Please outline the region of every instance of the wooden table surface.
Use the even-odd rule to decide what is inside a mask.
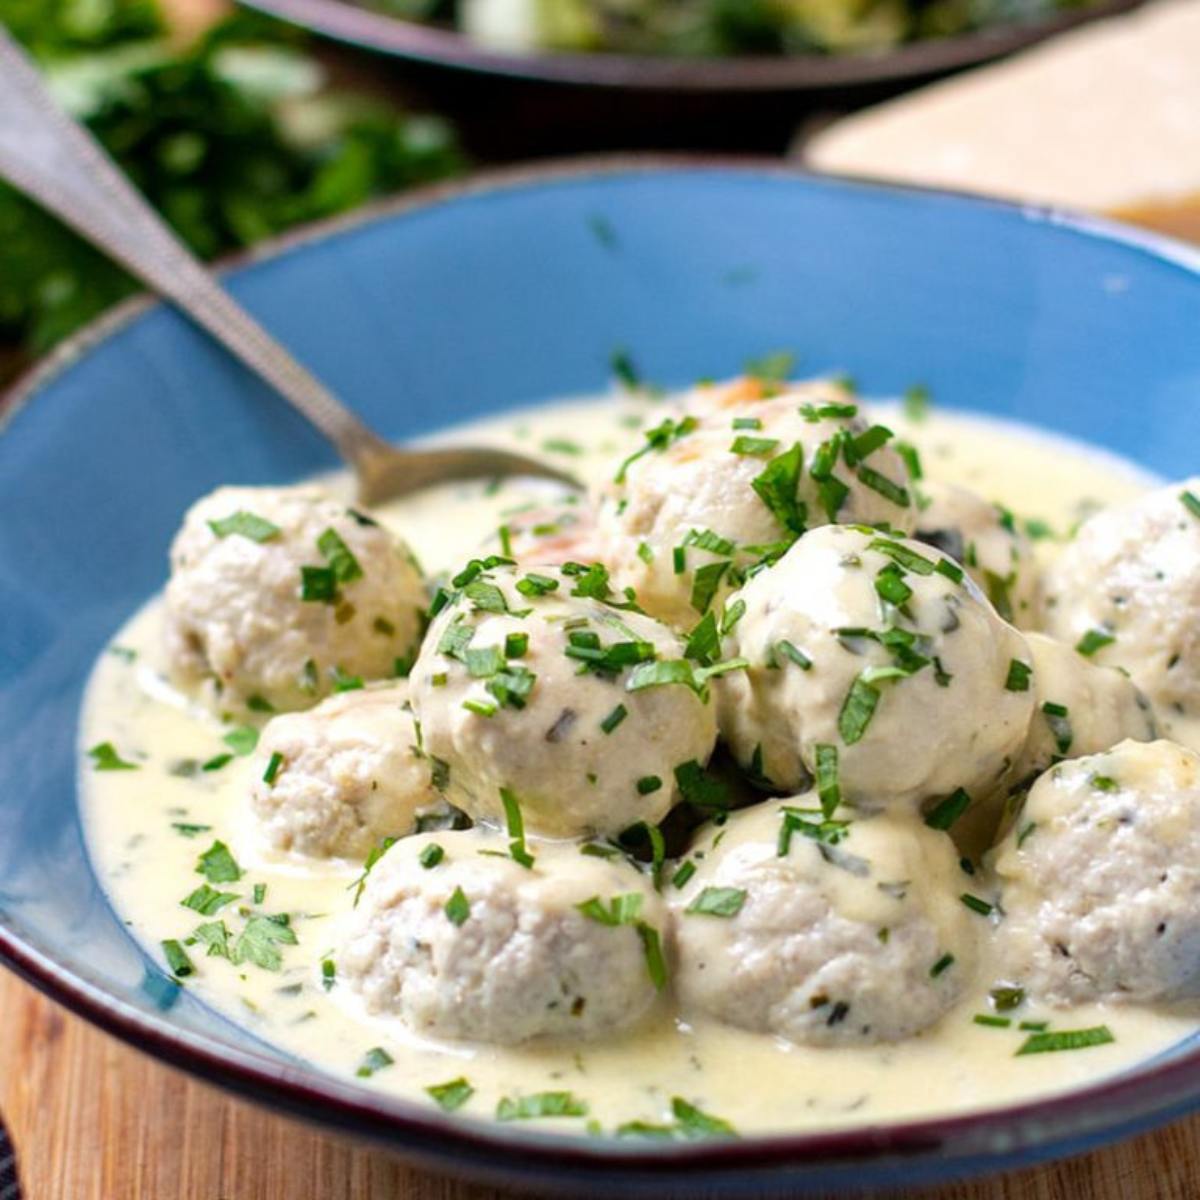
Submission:
[[[0,1108],[17,1147],[27,1200],[501,1200],[514,1194],[412,1170],[389,1155],[269,1114],[160,1065],[96,1031],[0,969]],[[1066,1163],[998,1178],[904,1195],[904,1200],[1050,1200],[1195,1200],[1200,1194],[1200,1117]]]

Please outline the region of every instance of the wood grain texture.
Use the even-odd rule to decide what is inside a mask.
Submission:
[[[0,1106],[17,1146],[27,1200],[447,1200],[504,1200],[514,1194],[413,1170],[389,1155],[275,1116],[220,1093],[127,1048],[84,1024],[0,969]],[[1200,1117],[1084,1157],[1041,1169],[919,1193],[923,1200],[1193,1200],[1200,1195]],[[911,1191],[902,1200],[918,1200]]]

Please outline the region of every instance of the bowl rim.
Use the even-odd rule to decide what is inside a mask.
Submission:
[[[274,1109],[333,1128],[387,1142],[408,1156],[450,1170],[480,1175],[535,1176],[570,1168],[612,1182],[697,1174],[762,1172],[937,1163],[940,1175],[965,1174],[994,1159],[1022,1166],[1118,1130],[1123,1134],[1164,1122],[1200,1106],[1200,1044],[1189,1051],[1053,1095],[955,1114],[806,1132],[747,1135],[737,1140],[648,1145],[514,1129],[483,1118],[463,1120],[300,1063],[293,1067],[202,1033],[182,1029],[160,1015],[144,1012],[107,992],[102,982],[65,968],[9,913],[0,912],[0,963],[91,1024],[154,1057]],[[1130,249],[1200,279],[1200,249],[1100,217],[956,192],[811,172],[773,159],[726,158],[687,154],[598,156],[497,169],[454,182],[426,186],[290,232],[219,263],[221,273],[281,257],[359,228],[465,199],[613,178],[697,173],[786,180],[804,185],[969,205]],[[19,411],[82,357],[164,302],[140,294],[128,299],[68,338],[0,396],[0,438]]]
[[[247,5],[289,22],[346,42],[422,63],[480,75],[525,81],[631,91],[724,92],[812,91],[898,82],[946,73],[1007,55],[1067,30],[1140,7],[1145,0],[1101,0],[1025,22],[1010,22],[949,37],[915,41],[884,52],[835,55],[808,54],[692,58],[589,52],[515,52],[483,47],[458,31],[391,16],[344,0],[243,0]]]

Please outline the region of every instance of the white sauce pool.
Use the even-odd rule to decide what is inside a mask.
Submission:
[[[221,768],[183,776],[170,769],[184,760],[202,764],[229,750],[221,739],[230,729],[166,684],[160,648],[161,601],[154,599],[116,637],[89,684],[80,747],[109,741],[141,770],[95,772],[84,755],[81,794],[91,854],[114,908],[159,962],[163,939],[185,939],[205,918],[179,904],[201,881],[196,857],[218,838],[228,843],[246,874],[230,888],[252,912],[289,913],[297,944],[283,947],[280,971],[203,956],[203,946],[188,947],[196,969],[185,986],[254,1034],[332,1074],[353,1076],[371,1049],[380,1046],[393,1061],[362,1082],[433,1106],[425,1088],[465,1076],[475,1092],[459,1112],[468,1117],[491,1117],[501,1097],[567,1090],[587,1105],[587,1115],[538,1121],[564,1133],[609,1132],[627,1121],[670,1122],[670,1098],[677,1095],[732,1123],[740,1133],[841,1127],[978,1109],[1064,1089],[1128,1067],[1167,1049],[1197,1027],[1197,1012],[1107,1005],[1054,1011],[1025,1005],[1016,1016],[1064,1030],[1107,1024],[1116,1040],[1075,1052],[1014,1056],[1027,1032],[976,1024],[994,979],[985,955],[965,998],[928,1032],[901,1043],[849,1048],[807,1048],[707,1022],[684,1023],[663,1002],[659,1016],[633,1035],[594,1043],[507,1048],[423,1042],[394,1020],[366,1016],[344,986],[323,987],[320,963],[334,951],[360,868],[284,861],[265,854],[242,816],[248,759],[236,756]],[[935,412],[917,425],[890,411],[886,421],[922,449],[926,476],[962,484],[1063,532],[1093,507],[1129,499],[1153,481],[1116,459],[1009,425]],[[410,542],[429,574],[455,568],[472,555],[496,550],[494,534],[504,511],[558,489],[511,482],[493,492],[479,484],[446,486],[389,506],[377,514]],[[513,414],[461,431],[462,437],[537,450],[564,441],[581,452],[548,449],[582,477],[603,472],[644,421],[658,421],[652,401],[622,397],[598,402],[574,402]],[[241,922],[236,903],[220,913],[232,927]],[[256,884],[266,888],[260,904],[253,901]]]

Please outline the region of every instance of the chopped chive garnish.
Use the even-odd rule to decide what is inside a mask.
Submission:
[[[650,775],[639,778],[637,782],[636,787],[638,794],[643,796],[651,794],[661,789],[662,785],[662,781],[660,777],[655,775]]]
[[[612,733],[622,722],[628,714],[628,711],[623,704],[618,704],[600,723],[601,730],[607,735]]]
[[[267,885],[263,883],[256,883],[253,889],[253,900],[254,904],[261,905],[265,899],[267,891]]]
[[[1197,497],[1192,491],[1186,490],[1180,494],[1180,499],[1184,506],[1195,517],[1200,518],[1200,497]]]
[[[487,718],[493,717],[498,710],[498,706],[494,702],[478,700],[472,698],[462,702],[462,708],[477,715]]]
[[[702,614],[707,612],[724,576],[731,565],[727,560],[706,564],[694,571],[690,600],[691,608]]]
[[[469,902],[462,890],[461,886],[457,886],[444,907],[445,916],[456,926],[461,926],[468,918],[470,914]]]
[[[264,543],[278,536],[282,530],[270,522],[254,514],[244,511],[238,511],[228,517],[208,522],[209,527],[218,538],[224,538],[231,535],[238,535],[259,543]]]
[[[635,925],[641,941],[648,974],[655,989],[661,991],[666,986],[668,974],[659,931],[644,921],[640,921]]]
[[[326,560],[328,567],[338,582],[349,583],[364,576],[361,565],[340,535],[332,527],[326,529],[317,539],[318,549]]]
[[[907,389],[904,394],[902,404],[905,417],[916,424],[927,418],[931,401],[929,392],[924,386],[916,385]]]
[[[736,1131],[730,1122],[707,1113],[680,1097],[672,1097],[672,1112],[676,1120],[681,1135],[685,1137],[736,1136]]]
[[[875,592],[885,601],[898,607],[903,606],[911,597],[913,593],[911,588],[904,582],[900,575],[892,571],[881,571],[874,581]]]
[[[938,803],[925,817],[925,824],[934,829],[949,830],[963,814],[971,804],[971,798],[965,789],[960,788]]]
[[[751,486],[760,500],[772,514],[785,531],[797,537],[804,533],[807,525],[807,508],[797,495],[803,468],[803,446],[797,442],[788,450],[769,461],[762,472],[751,481]]]
[[[964,579],[964,573],[962,568],[948,558],[940,558],[936,564],[935,571],[957,584],[961,584]]]
[[[189,823],[173,822],[171,826],[180,835],[191,839],[201,833],[212,831],[212,826],[203,824],[195,824]]]
[[[1014,658],[1010,662],[1005,683],[1006,690],[1014,692],[1023,692],[1029,690],[1030,680],[1032,673],[1032,666]]]
[[[1119,790],[1119,785],[1117,781],[1111,777],[1096,773],[1092,773],[1088,779],[1089,785],[1094,789],[1098,791],[1109,793],[1115,792]]]
[[[526,654],[528,647],[528,633],[511,633],[506,636],[504,653],[507,658],[521,658]]]
[[[738,455],[761,457],[771,454],[779,444],[779,439],[754,437],[745,435],[741,435],[734,440],[730,447],[731,452]]]
[[[139,765],[122,759],[114,746],[111,742],[103,742],[92,747],[87,752],[93,761],[93,770],[98,771],[131,770],[140,769]]]
[[[773,665],[778,666],[778,660],[781,656],[807,672],[812,666],[812,660],[801,650],[788,640],[781,639],[773,645],[771,657]]]
[[[1116,1040],[1107,1026],[1103,1025],[1084,1029],[1047,1031],[1032,1033],[1015,1053],[1019,1056],[1039,1053],[1075,1050],[1111,1043]]]
[[[1114,636],[1102,630],[1090,629],[1082,636],[1075,646],[1076,651],[1082,655],[1090,657],[1106,646],[1112,644],[1115,640]]]
[[[827,819],[831,816],[841,802],[841,797],[838,770],[838,752],[836,746],[825,744],[819,744],[814,747],[815,761],[815,780],[822,811]]]
[[[643,563],[650,564],[654,559],[654,552],[650,545],[644,541],[639,543],[637,550],[638,557]]]
[[[995,1016],[988,1014],[975,1014],[972,1019],[974,1023],[978,1025],[999,1028],[1006,1028],[1010,1027],[1012,1023],[1010,1018]]]
[[[695,873],[697,868],[695,864],[692,860],[688,859],[681,863],[672,876],[671,881],[672,885],[676,888],[683,888]]]
[[[748,893],[743,889],[724,887],[706,887],[695,897],[685,910],[687,914],[706,915],[726,918],[736,916],[743,906]]]
[[[284,758],[282,754],[276,751],[271,754],[268,764],[262,778],[268,784],[274,784],[279,772],[284,762]]]
[[[526,847],[524,824],[519,802],[515,794],[509,789],[500,787],[500,795],[506,818],[506,825],[510,840],[509,851],[512,858],[525,868],[532,868],[535,860]]]
[[[872,718],[881,696],[879,689],[864,680],[860,674],[853,682],[844,700],[839,714],[838,723],[839,734],[846,745],[854,745],[863,737]]]
[[[321,973],[321,981],[323,990],[329,992],[335,984],[336,978],[336,963],[331,959],[327,958],[322,960],[320,965]]]
[[[1042,704],[1042,712],[1054,738],[1058,752],[1063,755],[1067,754],[1073,742],[1073,731],[1067,706],[1048,701]]]
[[[857,468],[857,476],[862,483],[898,506],[903,507],[909,507],[911,500],[908,490],[904,487],[894,482],[868,465],[864,463]]]
[[[168,966],[172,974],[178,978],[185,978],[193,974],[195,970],[194,965],[178,940],[172,939],[161,941],[162,950]]]
[[[260,695],[255,694],[247,699],[247,707],[249,710],[257,713],[270,714],[276,712],[275,708],[270,702]]]
[[[504,1097],[497,1103],[496,1118],[501,1121],[555,1117],[576,1117],[587,1116],[589,1109],[588,1104],[567,1091],[550,1091],[514,1098]]]
[[[428,869],[435,867],[442,862],[445,856],[444,848],[440,844],[434,843],[428,843],[421,851],[418,856],[418,862],[423,868]]]
[[[201,766],[201,770],[205,772],[213,772],[222,768],[232,761],[234,756],[229,753],[223,753],[215,756],[204,762]]]
[[[761,419],[753,417],[734,417],[730,426],[735,430],[761,430],[762,426]]]
[[[904,462],[909,474],[910,480],[919,481],[923,479],[923,468],[919,452],[916,446],[906,441],[897,441],[894,446],[896,451]]]
[[[462,1107],[471,1097],[474,1093],[474,1089],[465,1077],[460,1077],[445,1083],[426,1087],[425,1091],[444,1112],[453,1112]]]
[[[994,906],[986,901],[969,893],[963,893],[960,897],[961,902],[968,908],[982,916],[990,916],[994,910]]]
[[[955,961],[955,955],[946,953],[934,963],[929,972],[932,978],[937,978],[952,966]]]
[[[999,1012],[1008,1012],[1018,1007],[1025,1001],[1025,992],[1023,988],[1002,986],[991,989],[989,993],[990,1000],[994,1008]]]
[[[1036,1021],[1024,1020],[1019,1023],[1018,1027],[1021,1031],[1042,1032],[1049,1028],[1049,1021]]]

